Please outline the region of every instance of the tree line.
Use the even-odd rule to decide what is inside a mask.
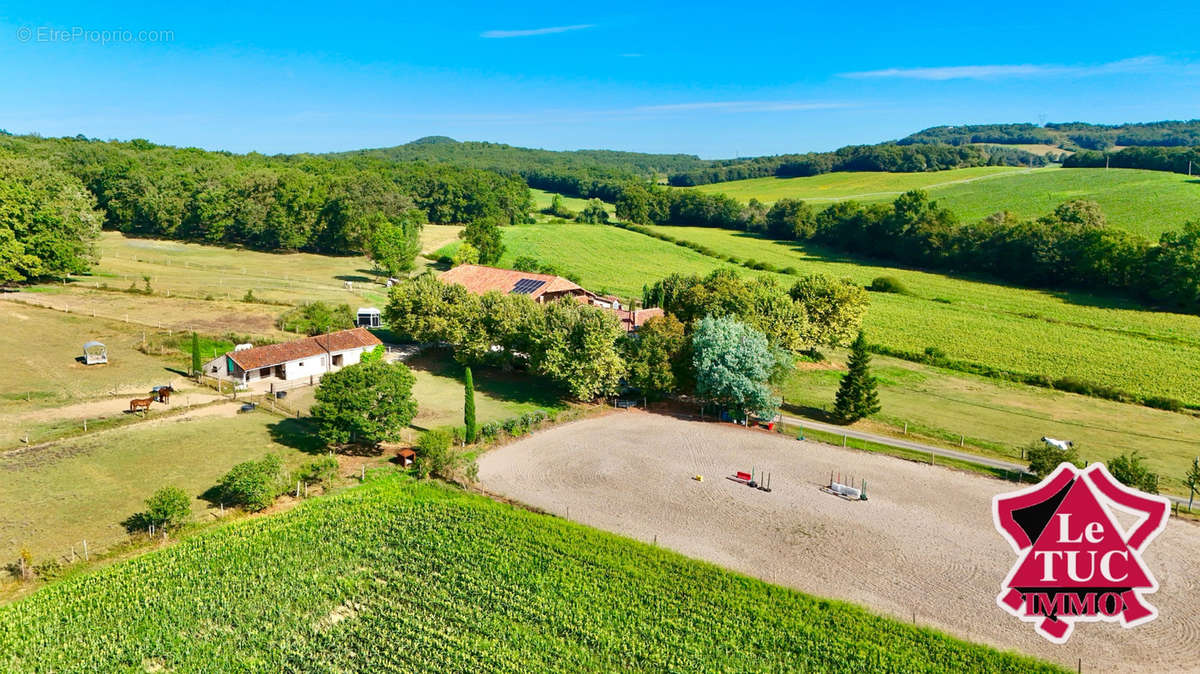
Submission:
[[[1200,174],[1200,147],[1129,147],[1116,152],[1081,151],[1064,160],[1063,166],[1071,168],[1128,168],[1172,172],[1184,174]]]
[[[400,163],[366,157],[332,158],[303,155],[243,155],[155,145],[143,140],[101,142],[80,137],[55,139],[0,135],[0,185],[5,197],[0,215],[0,244],[6,252],[0,273],[5,280],[16,281],[85,270],[98,224],[130,234],[244,246],[267,251],[305,251],[330,254],[367,254],[393,274],[409,268],[417,252],[419,231],[423,223],[487,222],[504,225],[527,221],[533,204],[528,187],[518,178],[476,169],[418,162]]]
[[[884,144],[848,146],[834,151],[715,161],[710,166],[672,174],[669,179],[669,185],[682,187],[761,177],[800,177],[847,171],[921,172],[990,165],[1045,166],[1045,157],[1010,148],[1000,151],[974,145],[960,146],[941,144]]]
[[[976,143],[1021,144],[1046,144],[1057,145],[1066,149],[1105,150],[1114,146],[1165,147],[1200,146],[1200,120],[1168,121],[1106,125],[1079,122],[1061,123],[1048,123],[1042,126],[1027,123],[942,126],[925,129],[898,141],[902,145],[941,143],[958,146]]]

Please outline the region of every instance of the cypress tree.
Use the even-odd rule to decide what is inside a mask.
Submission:
[[[861,330],[852,345],[848,365],[848,372],[842,379],[835,400],[834,415],[840,423],[848,424],[878,412],[880,408],[876,387],[876,382],[869,372],[870,357],[863,332]]]
[[[191,369],[193,375],[198,375],[201,370],[201,360],[198,337],[197,333],[193,331],[192,338],[192,347],[191,352],[192,365]]]
[[[473,377],[471,369],[467,367],[464,374],[464,409],[465,439],[468,444],[474,443],[476,438],[476,418],[474,392]]]

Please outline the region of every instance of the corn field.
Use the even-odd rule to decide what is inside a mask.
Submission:
[[[1049,665],[873,615],[845,603],[812,598],[647,545],[440,486],[388,475],[337,495],[307,502],[284,514],[237,521],[195,536],[174,546],[57,583],[0,610],[0,671],[29,672],[114,671],[313,671],[589,671],[626,669],[667,671],[1054,671]]]

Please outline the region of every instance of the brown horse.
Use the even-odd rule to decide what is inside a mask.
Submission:
[[[143,399],[132,399],[129,403],[129,412],[133,413],[142,412],[148,412],[152,402],[154,401],[154,398],[147,398]]]
[[[167,385],[158,388],[155,392],[158,402],[165,404],[169,404],[170,395],[174,392],[173,386]]]

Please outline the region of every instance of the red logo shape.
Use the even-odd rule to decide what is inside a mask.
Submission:
[[[1144,601],[1144,595],[1157,591],[1158,583],[1140,556],[1150,541],[1165,528],[1169,513],[1169,501],[1164,497],[1148,495],[1117,482],[1100,462],[1081,470],[1068,463],[1061,463],[1052,474],[1034,487],[994,496],[992,507],[995,525],[1019,557],[1003,583],[996,602],[1002,609],[1026,622],[1033,622],[1038,633],[1054,643],[1066,643],[1076,622],[1119,621],[1126,629],[1155,619],[1158,610]],[[1110,507],[1138,518],[1127,532],[1113,516]]]

